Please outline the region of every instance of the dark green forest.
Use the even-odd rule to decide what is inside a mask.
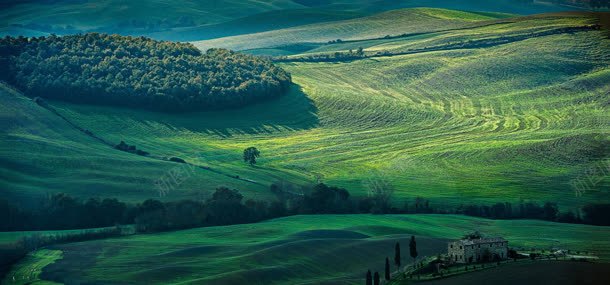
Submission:
[[[81,35],[28,38],[6,37],[0,40],[0,79],[9,82],[29,96],[37,96],[74,102],[132,107],[171,112],[205,110],[241,106],[280,95],[288,89],[291,81],[290,74],[275,66],[267,59],[237,53],[222,49],[211,49],[203,54],[191,44],[159,41],[141,37],[132,37],[90,33]]]

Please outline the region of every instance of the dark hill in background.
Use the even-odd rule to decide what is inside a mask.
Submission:
[[[0,36],[7,35],[39,36],[53,33],[60,35],[90,32],[113,33],[138,36],[143,35],[157,39],[179,41],[193,41],[259,32],[307,24],[352,19],[400,8],[427,7],[442,8],[470,11],[490,11],[525,15],[550,12],[584,9],[578,6],[563,6],[546,2],[526,0],[466,0],[462,1],[446,0],[357,0],[353,1],[335,0],[286,0],[264,1],[245,0],[241,1],[218,0],[202,1],[184,1],[138,0],[128,1],[114,0],[92,1],[85,0],[77,1],[67,0],[45,1],[11,1],[0,4],[0,17],[4,20],[0,24]]]

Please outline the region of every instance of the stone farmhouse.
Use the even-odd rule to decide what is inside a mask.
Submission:
[[[502,238],[479,238],[475,239],[466,239],[450,242],[448,245],[448,255],[452,263],[467,263],[502,260],[507,258],[508,250],[508,241]]]

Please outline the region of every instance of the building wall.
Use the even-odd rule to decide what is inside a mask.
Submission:
[[[449,243],[448,248],[448,254],[452,262],[459,263],[464,263],[477,262],[482,260],[485,254],[486,250],[489,250],[490,258],[493,258],[493,254],[497,254],[500,259],[506,259],[508,250],[507,247],[507,242],[499,242],[481,243],[470,245],[464,245],[462,241],[457,241]]]

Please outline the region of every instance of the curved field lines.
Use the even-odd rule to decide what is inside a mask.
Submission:
[[[192,162],[259,183],[264,187],[279,180],[303,184],[322,178],[325,183],[346,187],[354,195],[366,195],[367,191],[364,181],[375,175],[383,175],[395,186],[397,199],[429,198],[436,204],[462,204],[464,194],[473,202],[489,203],[525,200],[556,201],[564,208],[577,207],[590,201],[607,198],[607,191],[592,191],[576,199],[570,182],[608,155],[603,145],[609,145],[610,67],[610,42],[597,30],[550,34],[480,48],[460,48],[451,41],[521,35],[529,32],[590,24],[591,18],[554,16],[515,18],[493,26],[482,25],[430,35],[419,39],[410,37],[390,39],[396,47],[402,42],[422,47],[452,43],[453,49],[363,59],[346,62],[296,62],[279,64],[292,74],[295,85],[291,93],[278,99],[236,110],[182,114],[159,114],[141,111],[50,102],[62,115],[105,140],[114,142],[125,141],[158,156],[191,158]],[[254,145],[263,153],[255,167],[247,167],[241,160],[241,151]],[[193,182],[178,190],[181,198],[197,192],[200,187]],[[264,189],[241,185],[235,185],[247,195],[264,195]],[[363,40],[356,42],[370,49],[383,48],[384,41],[377,39],[370,42]],[[346,45],[353,49],[355,41],[324,46],[331,52]],[[205,185],[228,184],[226,179],[211,178]],[[606,189],[610,182],[606,177],[598,187]]]

